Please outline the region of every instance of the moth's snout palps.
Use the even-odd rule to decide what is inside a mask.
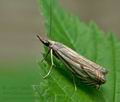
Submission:
[[[38,35],[36,35],[39,40],[45,45],[48,47],[50,44],[48,40]]]

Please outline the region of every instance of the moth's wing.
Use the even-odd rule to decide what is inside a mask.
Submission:
[[[96,63],[93,62],[85,58],[77,53],[71,49],[63,45],[59,47],[55,52],[58,57],[62,60],[65,65],[67,65],[70,70],[78,77],[84,82],[88,84],[92,84],[97,85],[98,83],[98,79],[96,78],[100,75],[98,74],[101,66],[96,64]]]

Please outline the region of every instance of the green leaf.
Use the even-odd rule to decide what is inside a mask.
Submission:
[[[44,79],[40,78],[40,85],[36,86],[36,90],[40,98],[38,99],[42,102],[120,102],[120,67],[120,44],[114,35],[110,32],[105,34],[93,21],[88,24],[83,23],[78,17],[72,15],[70,12],[66,11],[59,5],[57,0],[38,0],[38,2],[42,10],[42,13],[45,19],[46,31],[50,39],[60,42],[68,46],[73,49],[80,54],[97,63],[101,65],[106,68],[109,72],[107,75],[107,82],[98,90],[94,88],[92,88],[81,83],[76,78],[77,84],[77,90],[75,93],[74,86],[72,76],[71,74],[63,64],[55,58],[54,57],[54,62],[56,66],[54,66],[52,71],[50,75],[47,79]],[[50,60],[49,58],[45,61],[48,63],[39,63],[40,69],[40,74],[45,75],[49,69],[50,65]],[[52,12],[49,10],[52,9]],[[52,17],[50,18],[51,13]],[[50,34],[50,30],[51,28],[51,32]]]

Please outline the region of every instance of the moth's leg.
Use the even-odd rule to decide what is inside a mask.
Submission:
[[[42,63],[47,57],[50,52],[51,49],[50,48],[44,58],[40,61]]]
[[[53,62],[53,51],[54,50],[50,49],[51,59],[51,66],[48,72],[43,78],[45,78],[49,76],[53,67],[54,63]]]
[[[75,80],[75,77],[72,72],[73,79],[74,87],[75,91],[77,91],[77,88]]]

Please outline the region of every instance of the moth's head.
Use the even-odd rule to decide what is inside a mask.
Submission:
[[[49,40],[42,37],[38,35],[36,35],[39,40],[46,46],[50,46],[50,41]]]

